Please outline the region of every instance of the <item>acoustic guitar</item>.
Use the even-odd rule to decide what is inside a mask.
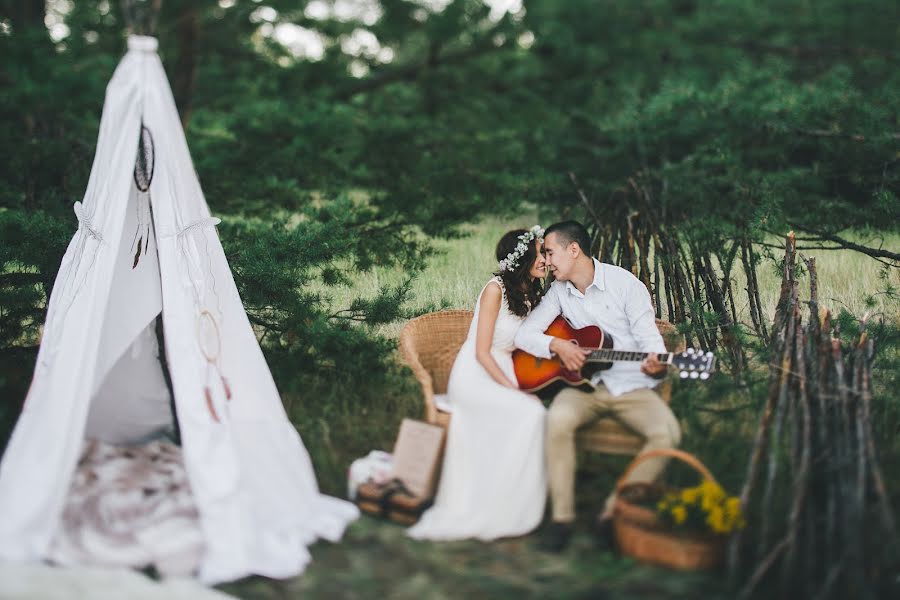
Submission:
[[[515,350],[512,355],[515,373],[520,389],[527,392],[536,392],[557,381],[574,386],[589,384],[591,377],[598,371],[610,368],[614,362],[642,362],[650,353],[615,349],[612,337],[596,326],[590,326],[579,329],[573,327],[560,315],[551,324],[544,333],[567,340],[593,351],[586,358],[586,362],[580,371],[571,371],[565,368],[559,359],[555,357],[548,359],[540,358],[521,350]],[[708,379],[715,368],[715,358],[712,352],[698,351],[690,348],[680,353],[658,353],[658,360],[679,369],[681,378]]]

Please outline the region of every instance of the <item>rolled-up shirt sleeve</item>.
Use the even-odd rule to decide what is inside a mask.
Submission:
[[[515,338],[515,346],[535,356],[542,358],[551,358],[550,344],[554,337],[543,333],[560,313],[561,308],[558,296],[558,286],[552,285],[537,307],[531,312],[520,327]]]
[[[650,295],[645,285],[639,279],[634,278],[629,286],[625,306],[625,312],[630,324],[632,334],[641,351],[645,352],[666,353],[664,341],[655,322],[655,313]]]

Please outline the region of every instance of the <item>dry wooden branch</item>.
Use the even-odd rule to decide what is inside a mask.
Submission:
[[[799,443],[800,450],[799,465],[794,477],[793,488],[793,500],[789,517],[787,537],[788,543],[785,560],[782,569],[782,588],[790,586],[790,579],[796,571],[798,538],[800,534],[801,522],[808,492],[812,447],[812,423],[805,377],[801,375],[797,379],[797,391],[795,402],[802,419],[794,420],[795,438]],[[798,373],[805,374],[805,345],[801,331],[795,347],[795,368]],[[800,325],[798,313],[797,318],[797,329]],[[795,434],[798,427],[801,431],[800,435]]]
[[[580,186],[574,172],[569,171],[568,176],[574,187],[576,194],[583,205],[590,215],[593,221],[598,225],[602,225],[603,221],[598,214],[594,211],[593,207],[588,198]]]
[[[890,261],[895,261],[894,264],[886,263],[892,266],[900,268],[900,253],[893,252],[879,248],[875,248],[859,244],[852,242],[832,233],[799,223],[796,223],[791,225],[815,236],[811,241],[828,241],[833,242],[846,249],[850,249],[867,255],[874,258],[886,259]]]
[[[757,567],[737,596],[738,600],[745,600],[751,597],[759,583],[775,563],[782,552],[786,549],[788,542],[786,537],[776,544],[772,549],[758,564]]]
[[[775,481],[778,469],[778,460],[777,447],[780,443],[782,427],[788,402],[789,391],[793,369],[793,350],[796,343],[795,337],[796,319],[790,318],[787,322],[787,329],[778,379],[778,395],[775,408],[776,412],[768,457],[767,477],[760,511],[762,520],[757,551],[757,558],[762,557],[769,541],[770,515]],[[792,285],[791,306],[795,306],[797,301],[797,288],[795,280]]]

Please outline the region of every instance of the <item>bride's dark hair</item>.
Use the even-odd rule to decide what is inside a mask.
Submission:
[[[499,270],[494,273],[502,279],[509,310],[515,315],[524,317],[538,305],[543,292],[541,279],[532,279],[529,272],[537,256],[537,239],[528,242],[526,252],[517,260],[518,265],[509,270]],[[515,252],[516,248],[520,241],[519,237],[527,233],[526,229],[517,229],[508,232],[501,238],[496,247],[496,257],[498,261],[505,259],[509,254]]]

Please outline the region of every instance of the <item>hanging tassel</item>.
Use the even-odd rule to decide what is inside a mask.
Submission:
[[[232,397],[232,393],[229,385],[227,380],[224,376],[220,375],[221,382],[224,389],[226,395],[226,399],[230,401]]]
[[[132,269],[134,269],[137,265],[140,259],[141,252],[142,246],[142,242],[143,238],[142,237],[138,239],[138,241],[137,250],[135,254]]]
[[[206,402],[208,409],[214,421],[218,423],[222,423],[221,422],[214,407],[211,391],[208,386],[204,386],[204,391]]]

